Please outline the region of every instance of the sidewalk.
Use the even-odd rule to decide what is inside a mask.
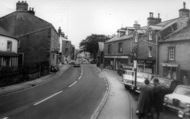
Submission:
[[[18,91],[23,90],[27,88],[29,88],[39,85],[43,84],[51,80],[57,76],[59,76],[68,69],[70,68],[70,65],[62,65],[61,64],[60,69],[58,72],[54,73],[50,73],[50,74],[36,79],[31,81],[29,81],[22,83],[8,86],[4,87],[1,87],[0,90],[0,95],[2,95]]]
[[[108,93],[109,93],[107,98],[107,102],[105,104],[103,108],[99,114],[98,119],[128,119],[135,118],[137,117],[133,117],[132,106],[131,102],[131,98],[125,88],[121,82],[121,77],[117,75],[117,73],[113,71],[105,69],[99,74],[101,75],[108,80],[109,86],[110,87]]]

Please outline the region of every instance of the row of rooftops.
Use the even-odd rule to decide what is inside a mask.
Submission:
[[[28,3],[25,1],[18,1],[16,4],[16,11],[2,17],[0,17],[0,35],[1,35],[14,38],[18,36],[18,34],[21,35],[27,35],[25,34],[36,32],[42,29],[42,30],[49,27],[53,27],[56,32],[60,35],[66,38],[67,40],[67,36],[61,31],[61,28],[58,29],[58,33],[55,29],[52,24],[36,16],[35,17],[34,8],[28,8]],[[19,29],[20,27],[17,26],[22,25],[22,27],[23,28]],[[17,27],[18,29],[14,30],[16,29],[13,27]]]
[[[164,30],[166,28],[179,21],[184,21],[184,20],[188,21],[190,18],[190,10],[186,8],[186,4],[187,3],[183,2],[183,8],[181,9],[179,9],[179,17],[177,18],[172,19],[161,22],[163,21],[161,19],[160,16],[159,12],[158,15],[157,19],[156,16],[155,18],[153,12],[151,12],[149,13],[149,17],[147,19],[147,26],[143,26],[141,27],[136,20],[135,22],[133,26],[134,27],[123,27],[117,30],[117,35],[116,35],[106,42],[106,43],[113,42],[121,40],[128,39],[133,37],[133,34],[135,30],[138,30],[138,32],[144,33],[144,31],[147,31],[149,29],[160,31],[160,30]],[[182,33],[182,31],[179,31],[175,32],[175,34],[178,33]],[[184,34],[183,33],[182,37],[186,39]],[[179,38],[175,38],[175,40],[179,39]],[[186,35],[189,36],[190,39],[190,35]],[[171,37],[169,40],[171,41]],[[186,29],[187,31],[187,28],[183,28]],[[183,31],[185,31],[184,29]],[[186,34],[188,34],[187,32]],[[178,34],[177,36],[179,36]],[[182,38],[181,36],[180,39],[181,38]]]

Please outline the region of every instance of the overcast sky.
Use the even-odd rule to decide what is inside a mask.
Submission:
[[[131,26],[134,24],[134,20],[141,24],[141,26],[145,26],[147,23],[147,17],[149,16],[149,12],[154,12],[155,17],[159,12],[161,15],[162,21],[178,17],[178,11],[183,5],[183,1],[187,2],[185,7],[190,8],[190,0],[27,0],[29,7],[34,7],[37,16],[53,24],[56,29],[60,26],[64,32],[68,35],[68,37],[77,48],[81,40],[86,38],[86,36],[93,34],[100,34],[111,35],[115,33],[117,29],[127,26]],[[1,0],[0,17],[15,11],[16,7],[16,2],[19,0]]]

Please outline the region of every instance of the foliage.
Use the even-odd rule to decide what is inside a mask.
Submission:
[[[104,42],[108,40],[110,38],[108,36],[104,35],[93,34],[91,35],[86,37],[86,39],[82,40],[80,43],[80,47],[82,47],[84,51],[90,52],[93,56],[95,60],[96,58],[96,56],[98,52],[98,42]]]

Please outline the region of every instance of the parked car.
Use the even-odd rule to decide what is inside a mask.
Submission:
[[[80,64],[77,60],[73,66],[76,67],[80,67]]]
[[[59,71],[59,67],[57,66],[51,66],[50,69],[51,72],[55,72]]]
[[[73,61],[72,59],[69,63],[70,65],[74,65],[75,63],[74,59]]]
[[[173,93],[165,95],[164,99],[164,103],[163,105],[169,108],[177,111],[178,113],[178,117],[185,119],[187,118],[189,119],[190,117],[190,86],[180,85],[178,85],[173,92]]]

